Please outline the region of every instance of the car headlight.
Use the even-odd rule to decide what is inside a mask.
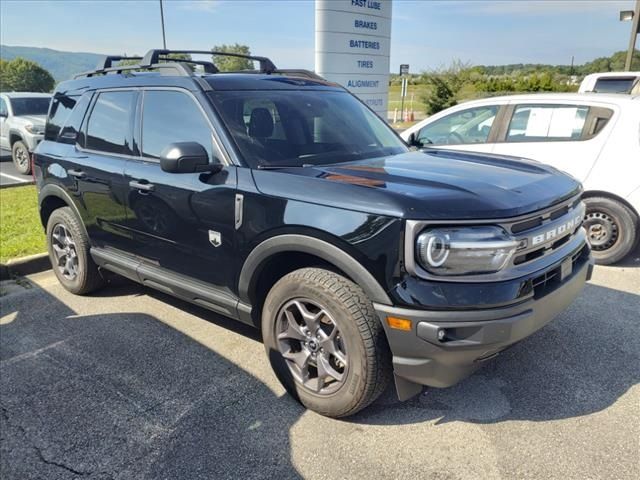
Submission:
[[[25,124],[25,128],[29,133],[36,134],[43,134],[44,132],[44,126],[40,125],[27,124],[26,126]]]
[[[418,261],[429,273],[440,275],[460,275],[490,273],[496,272],[505,267],[517,249],[519,243],[502,228],[495,226],[479,226],[473,227],[434,228],[423,231],[417,238],[416,256]]]

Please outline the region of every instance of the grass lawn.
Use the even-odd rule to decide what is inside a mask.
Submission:
[[[32,185],[0,189],[0,263],[5,263],[10,259],[38,253],[46,252],[45,236],[39,217],[36,187]]]

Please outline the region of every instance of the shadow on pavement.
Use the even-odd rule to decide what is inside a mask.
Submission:
[[[288,396],[277,397],[264,383],[216,352],[149,315],[137,313],[80,316],[45,291],[38,289],[2,299],[3,322],[0,326],[0,382],[1,424],[0,473],[8,478],[59,478],[92,473],[94,478],[300,478],[291,459],[290,430],[305,410]],[[447,389],[427,389],[424,394],[405,403],[397,402],[392,387],[368,409],[345,421],[357,424],[388,425],[459,421],[484,424],[513,420],[544,421],[583,416],[608,408],[640,380],[639,328],[640,296],[589,284],[580,299],[565,313],[541,331],[503,354],[461,384]],[[257,330],[126,281],[104,289],[96,297],[107,298],[140,292],[187,311],[199,318],[233,330],[254,341],[260,341]]]
[[[134,313],[80,316],[38,287],[30,291],[2,299],[2,323],[0,327],[0,381],[1,427],[0,470],[2,478],[69,478],[90,474],[95,478],[217,478],[300,478],[290,461],[289,430],[305,410],[289,397],[279,398],[260,381],[213,351],[149,315]]]

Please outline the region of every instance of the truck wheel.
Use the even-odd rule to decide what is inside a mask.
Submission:
[[[16,141],[12,147],[12,158],[16,169],[20,174],[27,175],[30,173],[31,169],[30,157],[29,152],[25,144],[21,141]]]
[[[52,212],[47,224],[47,240],[49,257],[55,274],[62,285],[70,292],[81,295],[95,290],[104,284],[104,280],[89,253],[89,242],[80,222],[70,207],[63,207]]]
[[[637,221],[634,214],[624,205],[617,201],[603,197],[592,197],[585,199],[586,209],[584,224],[595,261],[599,264],[606,265],[616,263],[625,257],[632,249],[636,243]]]
[[[391,377],[391,356],[384,332],[371,303],[361,288],[341,275],[319,268],[305,268],[287,274],[274,285],[264,303],[262,317],[262,332],[266,351],[276,375],[288,392],[308,408],[328,417],[343,417],[351,415],[368,406],[384,391]]]

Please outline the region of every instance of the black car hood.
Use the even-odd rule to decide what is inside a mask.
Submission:
[[[428,150],[325,166],[283,169],[274,171],[253,171],[258,189],[266,194],[297,200],[367,212],[414,219],[473,219],[513,217],[539,210],[576,195],[582,190],[577,180],[549,166],[536,162],[512,157],[447,150]]]

